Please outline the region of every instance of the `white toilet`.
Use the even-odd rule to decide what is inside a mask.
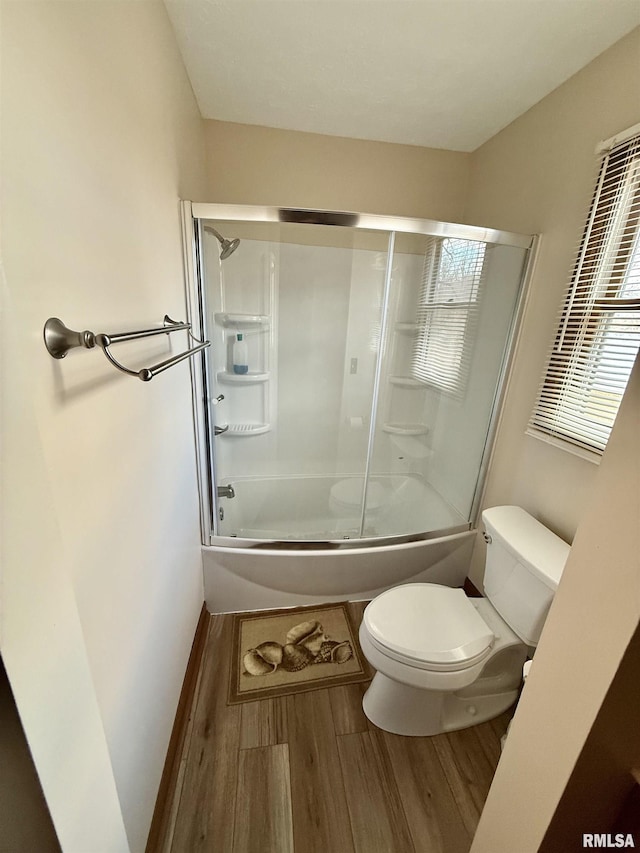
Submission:
[[[482,514],[487,550],[484,585],[487,598],[468,598],[463,590],[433,584],[417,583],[395,587],[382,593],[366,607],[359,634],[362,651],[377,673],[363,699],[364,714],[379,728],[400,735],[427,736],[475,725],[499,715],[516,700],[522,677],[522,667],[532,647],[536,646],[570,549],[568,545],[519,507],[505,506],[488,509]]]

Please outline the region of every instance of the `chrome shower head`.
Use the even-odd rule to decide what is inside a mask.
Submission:
[[[213,234],[218,240],[221,246],[220,260],[224,260],[230,256],[237,248],[241,241],[237,238],[230,240],[226,239],[210,225],[205,225],[204,230]]]

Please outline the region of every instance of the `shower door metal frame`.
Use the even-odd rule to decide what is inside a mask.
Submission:
[[[472,528],[477,527],[487,484],[487,475],[495,450],[495,441],[502,417],[504,403],[511,381],[513,365],[520,341],[519,334],[530,297],[530,286],[539,250],[540,235],[533,235],[524,266],[515,307],[504,347],[502,360],[499,372],[484,446],[479,468],[470,515]]]
[[[505,231],[461,224],[414,218],[312,209],[270,207],[243,205],[184,202],[191,205],[191,214],[195,220],[209,219],[230,221],[321,225],[380,231],[419,234],[444,238],[455,238],[531,249],[534,237]]]
[[[217,509],[217,500],[215,494],[213,427],[209,402],[210,379],[206,354],[202,353],[190,360],[190,364],[197,478],[199,498],[201,541],[203,545],[210,545],[214,534],[215,513]],[[205,327],[204,307],[205,303],[201,256],[201,234],[198,220],[192,216],[192,202],[181,201],[181,210],[185,280],[186,313],[196,334],[201,334]]]
[[[476,527],[504,398],[512,370],[517,338],[528,297],[532,271],[539,238],[496,229],[424,219],[315,209],[207,203],[181,201],[187,321],[191,323],[195,334],[201,337],[206,333],[204,310],[204,283],[202,279],[202,252],[199,222],[203,220],[321,225],[388,232],[391,238],[393,232],[462,239],[525,249],[527,253],[516,306],[506,344],[493,402],[484,451],[479,470],[470,522],[446,532],[459,532]],[[200,512],[202,545],[211,545],[215,541],[231,547],[242,547],[260,540],[248,540],[235,537],[223,537],[215,534],[217,506],[213,430],[209,401],[211,382],[207,359],[203,352],[190,361]],[[414,534],[313,543],[318,547],[362,547],[376,543],[393,544],[436,538],[442,535],[442,530]],[[285,540],[274,544],[291,547],[296,540]]]

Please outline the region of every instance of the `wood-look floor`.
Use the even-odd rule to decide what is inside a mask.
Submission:
[[[467,853],[499,758],[499,739],[506,729],[509,714],[478,727],[429,738],[410,738],[386,734],[367,721],[360,704],[367,684],[349,685],[229,706],[226,702],[231,643],[231,616],[211,616],[205,652],[190,717],[167,833],[160,848],[163,853]],[[359,624],[364,604],[350,604],[355,624]]]

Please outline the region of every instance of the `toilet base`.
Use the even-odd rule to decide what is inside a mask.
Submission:
[[[498,716],[514,703],[518,695],[518,689],[511,689],[483,695],[473,695],[474,691],[462,689],[459,693],[432,691],[410,686],[391,679],[377,671],[363,699],[363,709],[368,719],[379,728],[394,734],[406,736],[431,736],[476,725]]]

